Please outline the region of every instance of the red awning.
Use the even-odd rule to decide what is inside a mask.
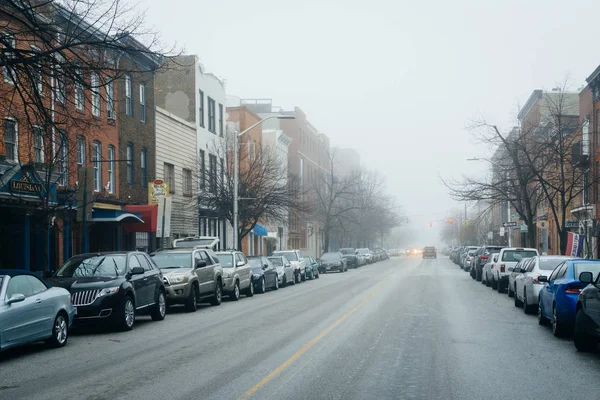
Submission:
[[[152,204],[150,205],[126,205],[125,210],[127,211],[139,213],[142,215],[142,219],[145,223],[124,223],[123,226],[125,231],[130,232],[156,232],[157,226],[157,216],[158,208],[156,204]]]

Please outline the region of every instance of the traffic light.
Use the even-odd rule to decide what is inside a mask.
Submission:
[[[430,221],[429,223],[430,229],[432,226],[432,221]]]
[[[452,224],[456,221],[452,218],[449,218],[448,221],[451,225]]]

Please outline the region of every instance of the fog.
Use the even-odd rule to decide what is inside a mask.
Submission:
[[[241,1],[145,0],[140,4],[147,8],[147,22],[159,30],[166,44],[178,43],[189,54],[197,54],[208,70],[225,79],[228,93],[244,98],[271,98],[275,104],[287,108],[300,106],[319,130],[330,137],[333,145],[353,147],[359,150],[364,165],[378,170],[387,177],[390,192],[395,195],[409,221],[409,227],[415,246],[438,242],[438,228],[457,206],[449,197],[439,177],[457,177],[466,173],[481,173],[487,164],[467,162],[467,158],[488,156],[492,150],[476,144],[466,128],[472,120],[482,117],[506,130],[513,125],[519,107],[534,89],[548,89],[568,77],[576,90],[597,66],[594,15],[600,14],[600,2],[591,0],[572,2],[549,0],[524,1],[508,0],[494,2],[477,0],[435,1],[316,1],[290,2],[274,0]]]

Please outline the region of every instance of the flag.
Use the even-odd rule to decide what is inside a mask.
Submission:
[[[582,253],[584,236],[582,235],[576,234],[572,232],[568,232],[568,237],[566,249],[566,255],[576,257],[580,257]]]

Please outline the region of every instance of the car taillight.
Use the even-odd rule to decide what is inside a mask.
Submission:
[[[501,264],[500,268],[500,272],[505,272],[505,265],[503,264]]]
[[[572,286],[565,288],[565,293],[572,294],[577,294],[581,293],[582,290],[583,289],[578,287]]]
[[[467,261],[471,261],[471,257],[467,257],[466,260]]]
[[[480,260],[487,261],[489,257],[487,256],[480,256]]]

